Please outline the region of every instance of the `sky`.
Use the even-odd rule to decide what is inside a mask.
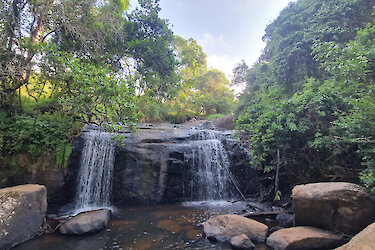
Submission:
[[[164,19],[168,19],[174,33],[186,39],[191,38],[195,39],[203,49],[207,56],[208,67],[218,69],[224,72],[230,81],[232,71],[236,64],[243,60],[250,66],[258,59],[264,47],[262,40],[266,26],[272,22],[278,15],[281,10],[286,7],[291,0],[160,0],[160,5],[161,9],[160,16]],[[135,7],[137,0],[131,0],[131,5]]]

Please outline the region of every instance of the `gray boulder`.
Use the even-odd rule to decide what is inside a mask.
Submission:
[[[101,210],[96,210],[85,212],[80,213],[77,215],[62,222],[61,223],[59,228],[59,232],[63,234],[69,234],[80,235],[99,231],[105,228],[110,220],[111,212],[109,209],[99,209]]]
[[[204,228],[204,232],[207,237],[216,239],[221,242],[230,242],[231,238],[238,235],[245,234],[249,239],[261,242],[265,240],[268,227],[261,223],[251,219],[249,219],[239,215],[221,215],[210,219],[203,224]]]
[[[342,182],[334,183],[316,183],[296,186],[292,191],[293,201],[293,207],[295,215],[295,225],[307,226],[311,226],[333,231],[339,231],[348,234],[353,235],[357,233],[365,227],[375,219],[375,203],[365,188],[355,184]]]
[[[245,234],[242,234],[231,238],[231,240],[230,242],[233,248],[238,249],[255,249],[255,246],[251,241]]]
[[[45,187],[41,185],[27,184],[29,185],[22,185],[8,188],[0,189],[0,249],[8,249],[25,241],[33,237],[38,234],[40,228],[43,224],[47,208],[47,191]]]
[[[339,246],[345,242],[345,240],[342,235],[337,234],[329,232],[319,229],[311,227],[303,227],[299,226],[301,227],[296,227],[284,229],[279,230],[271,234],[266,240],[266,244],[273,249],[283,250],[284,249],[292,250],[295,249],[327,249]]]
[[[368,226],[358,234],[351,239],[348,243],[336,249],[339,250],[359,250],[357,249],[364,250],[370,250],[375,249],[375,223],[372,224]]]

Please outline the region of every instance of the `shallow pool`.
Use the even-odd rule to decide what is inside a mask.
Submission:
[[[202,222],[216,215],[228,213],[242,213],[242,210],[246,208],[246,204],[240,202],[234,203],[223,201],[213,201],[209,202],[196,202],[168,205],[162,205],[142,207],[121,207],[113,208],[114,212],[111,220],[106,230],[100,232],[82,236],[67,236],[54,233],[41,236],[24,243],[14,248],[18,250],[40,249],[67,250],[65,249],[83,250],[106,249],[197,249],[230,249],[231,246],[209,241],[203,234]],[[266,249],[265,245],[258,245],[256,249]]]

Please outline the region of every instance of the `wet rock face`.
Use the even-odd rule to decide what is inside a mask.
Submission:
[[[39,229],[43,224],[47,208],[47,191],[45,187],[40,185],[27,184],[29,185],[23,185],[1,189],[0,192],[0,249],[8,249],[33,237],[38,233]]]
[[[111,213],[110,209],[101,209],[99,210],[95,210],[81,213],[61,223],[59,228],[59,232],[63,234],[67,234],[80,235],[99,231],[104,229],[107,225],[110,219]]]
[[[198,191],[192,186],[198,174],[198,170],[191,168],[196,165],[197,141],[201,136],[202,129],[198,128],[179,125],[157,125],[147,124],[141,126],[136,135],[125,134],[125,146],[116,146],[112,199],[115,205],[125,205],[169,203],[193,200],[197,200]],[[220,132],[220,140],[226,151],[230,162],[230,171],[237,182],[242,192],[253,195],[259,192],[259,182],[257,182],[257,172],[249,167],[250,158],[248,152],[242,148],[237,140],[232,139],[231,132]],[[74,144],[74,149],[70,161],[68,176],[66,180],[68,192],[74,197],[77,173],[79,168],[79,159],[83,145],[82,138],[78,138]],[[253,176],[253,180],[249,181],[247,176]],[[213,130],[205,130],[208,132]]]
[[[295,216],[295,225],[304,225],[317,227],[333,231],[339,231],[348,234],[353,235],[361,230],[374,220],[375,216],[375,202],[370,196],[364,188],[355,184],[342,182],[334,183],[316,183],[296,186],[293,190],[293,204]]]
[[[113,179],[113,199],[116,204],[123,204],[127,205],[138,204],[157,204],[161,202],[165,191],[168,166],[168,155],[169,151],[168,146],[162,144],[152,143],[145,143],[133,144],[128,143],[124,148],[117,148],[114,174]]]

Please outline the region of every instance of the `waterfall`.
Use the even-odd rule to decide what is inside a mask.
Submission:
[[[191,193],[193,199],[204,200],[221,200],[234,198],[233,185],[229,170],[230,168],[230,162],[228,154],[221,140],[225,137],[221,133],[211,130],[203,130],[194,137],[195,141],[190,142],[194,145],[193,160],[193,171],[191,185]]]
[[[78,185],[75,200],[75,205],[77,209],[80,209],[88,207],[103,207],[111,205],[112,179],[114,166],[114,145],[111,139],[111,134],[94,130],[91,130],[82,134],[84,141],[80,162],[80,168],[78,176]]]

